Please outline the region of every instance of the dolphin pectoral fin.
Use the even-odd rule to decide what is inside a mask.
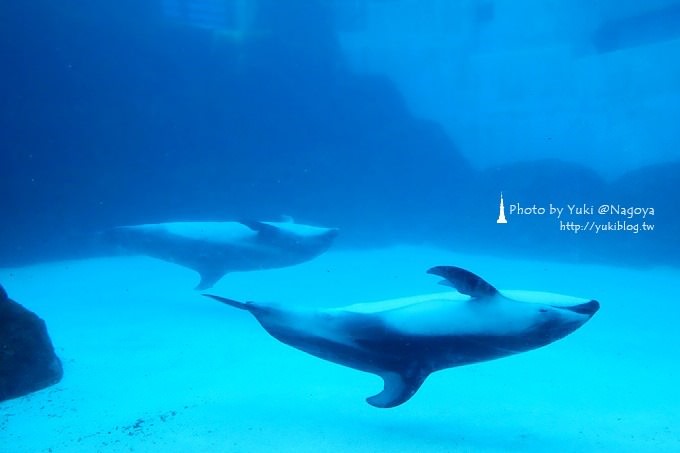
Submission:
[[[384,387],[383,391],[365,400],[371,405],[380,408],[391,408],[402,404],[409,400],[417,391],[421,387],[428,374],[418,374],[411,376],[391,371],[380,373],[384,381]]]
[[[198,270],[201,279],[198,285],[193,289],[198,290],[203,290],[208,289],[212,287],[224,276],[225,272],[210,269],[208,270]]]
[[[499,293],[497,289],[480,277],[471,272],[461,268],[452,266],[437,266],[428,270],[427,273],[445,278],[446,285],[454,288],[462,294],[475,298],[484,298],[496,296]]]

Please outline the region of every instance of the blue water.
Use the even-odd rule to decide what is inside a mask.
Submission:
[[[154,446],[197,451],[310,450],[435,450],[494,451],[551,449],[639,451],[680,450],[676,349],[680,342],[673,325],[680,250],[680,147],[680,33],[678,0],[571,2],[472,0],[464,2],[391,0],[161,0],[65,2],[38,1],[0,4],[3,98],[0,108],[0,282],[12,297],[46,319],[66,373],[62,384],[28,397],[0,403],[0,451],[154,450]],[[327,307],[438,291],[423,271],[440,263],[467,266],[506,287],[556,292],[601,300],[602,312],[574,335],[534,353],[445,372],[426,384],[414,400],[392,412],[373,409],[362,401],[381,385],[373,377],[313,359],[275,342],[249,317],[207,304],[192,290],[197,278],[192,271],[148,258],[112,256],[96,237],[111,226],[178,221],[277,220],[290,215],[298,222],[339,228],[341,233],[331,250],[313,261],[286,269],[229,274],[214,290],[228,297]],[[497,224],[501,191],[508,224]]]

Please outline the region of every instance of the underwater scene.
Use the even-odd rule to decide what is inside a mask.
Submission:
[[[0,2],[0,209],[0,453],[86,452],[680,452],[680,0],[175,0],[63,1]]]

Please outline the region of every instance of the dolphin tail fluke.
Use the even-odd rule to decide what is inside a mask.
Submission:
[[[198,270],[201,279],[198,285],[194,289],[199,291],[211,288],[224,276],[224,272],[211,270]]]
[[[383,391],[365,400],[371,405],[380,408],[390,408],[398,406],[406,402],[414,395],[424,382],[428,374],[424,373],[417,373],[413,375],[409,375],[396,372],[385,372],[380,374],[384,381],[384,387]]]
[[[208,297],[233,307],[244,310],[251,311],[252,307],[252,302],[242,302],[214,295],[208,294],[203,294],[203,296]]]

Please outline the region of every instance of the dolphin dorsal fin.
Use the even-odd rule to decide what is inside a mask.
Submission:
[[[258,233],[261,238],[273,238],[280,237],[281,231],[277,226],[267,223],[259,221],[247,220],[242,220],[238,222],[246,226],[252,230]]]
[[[498,295],[498,290],[480,277],[471,272],[461,268],[452,266],[436,266],[427,271],[428,274],[440,276],[445,278],[445,284],[454,288],[459,292],[474,298],[486,298]]]
[[[379,373],[384,382],[384,389],[379,393],[366,399],[369,404],[375,407],[382,408],[391,408],[402,404],[410,399],[417,391],[421,387],[428,374],[418,373],[411,375],[390,371],[386,371]]]

